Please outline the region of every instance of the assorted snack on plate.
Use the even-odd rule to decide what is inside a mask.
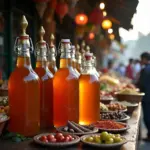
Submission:
[[[121,134],[112,134],[107,132],[103,132],[100,134],[90,135],[84,138],[83,137],[83,141],[91,143],[102,144],[111,144],[120,143],[124,141],[125,139],[124,138],[119,135]]]
[[[8,99],[8,97],[0,97],[0,113],[4,113],[8,114],[9,112]]]
[[[106,104],[100,103],[100,108],[101,112],[105,112],[114,111],[126,111],[127,109],[128,108],[124,105],[117,103],[113,103],[105,105]]]
[[[90,126],[83,126],[72,121],[68,121],[68,124],[66,126],[57,128],[56,130],[63,133],[67,133],[77,135],[83,135],[87,134],[94,133],[98,132],[98,130],[92,126],[88,125]]]
[[[101,113],[100,116],[101,120],[110,120],[121,121],[125,121],[129,119],[130,117],[125,114],[126,113],[120,112],[108,112],[104,113]]]
[[[141,93],[134,89],[130,88],[125,88],[120,91],[116,93],[118,94],[122,94],[133,95],[141,95],[142,94],[143,96],[143,93]]]
[[[127,124],[122,123],[113,121],[111,120],[100,120],[102,121],[98,121],[94,124],[92,125],[95,127],[101,129],[106,129],[104,130],[113,129],[122,129],[127,127]]]

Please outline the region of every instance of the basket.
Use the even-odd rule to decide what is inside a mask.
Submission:
[[[119,100],[117,101],[126,101],[132,103],[137,103],[141,102],[143,97],[145,94],[143,93],[137,95],[127,94],[122,94],[116,93],[118,94],[115,94],[117,99]]]

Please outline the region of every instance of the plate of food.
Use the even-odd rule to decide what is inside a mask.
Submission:
[[[123,137],[119,135],[121,134],[111,134],[107,132],[101,132],[103,133],[97,134],[85,135],[81,137],[81,142],[86,145],[99,148],[114,148],[118,149],[119,148],[126,143],[127,143],[127,140]]]
[[[124,105],[117,103],[113,103],[105,105],[106,104],[100,103],[100,112],[103,113],[109,112],[113,112],[117,111],[118,113],[118,111],[122,112],[126,112],[127,111],[127,107]]]
[[[133,103],[125,101],[120,101],[122,102],[117,102],[119,103],[126,106],[127,107],[127,111],[128,113],[132,113],[138,106],[140,104],[136,103]]]
[[[78,135],[78,136],[90,134],[97,133],[98,131],[98,129],[94,127],[89,125],[90,126],[84,126],[76,123],[72,121],[68,121],[67,125],[65,126],[61,126],[63,127],[56,128],[57,131],[65,134]]]
[[[108,112],[106,113],[100,113],[100,119],[103,120],[113,120],[119,122],[125,122],[130,119],[130,116],[127,115],[123,112]]]
[[[125,123],[117,122],[110,120],[103,120],[99,121],[95,122],[97,123],[91,124],[95,127],[98,128],[100,132],[105,131],[109,132],[110,133],[119,133],[127,131],[129,129],[129,125],[128,125]]]
[[[56,147],[63,147],[70,146],[76,144],[80,142],[80,138],[78,136],[74,135],[65,134],[59,133],[42,133],[44,134],[40,134],[36,136],[33,138],[34,142],[38,144],[43,146]]]

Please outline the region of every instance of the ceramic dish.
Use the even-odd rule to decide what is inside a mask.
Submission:
[[[65,134],[75,135],[79,136],[91,134],[99,132],[98,131],[98,129],[97,128],[93,128],[93,131],[89,132],[79,133],[75,133],[67,132],[63,131],[64,126],[62,127],[56,128],[57,131],[62,133]]]
[[[80,138],[78,136],[74,135],[71,136],[75,139],[73,141],[65,142],[58,142],[54,143],[50,142],[46,143],[39,140],[40,137],[42,136],[46,136],[50,134],[56,135],[55,134],[57,133],[42,133],[44,134],[40,134],[36,136],[33,138],[34,142],[42,146],[55,147],[65,147],[70,146],[76,144],[80,142]]]
[[[81,137],[81,142],[86,145],[94,147],[106,149],[107,147],[107,149],[110,148],[111,150],[111,148],[115,149],[113,148],[117,149],[124,145],[126,142],[127,144],[127,140],[123,137],[122,136],[123,142],[111,144],[103,144],[88,142],[84,141],[85,139],[86,138],[90,136],[93,136],[91,135],[85,135]],[[101,135],[99,134],[92,134],[95,135]]]
[[[125,122],[129,120],[130,118],[130,116],[126,115],[126,117],[122,119],[118,120],[120,119],[117,120],[113,119],[100,119],[103,120],[112,120],[118,122]]]
[[[130,126],[125,123],[118,122],[120,123],[118,124],[121,124],[125,126],[124,128],[120,129],[113,129],[101,128],[96,126],[94,127],[98,128],[99,132],[106,131],[110,133],[116,133],[116,134],[127,131],[130,127],[128,127]],[[93,124],[93,126],[94,126],[94,125]]]
[[[106,113],[119,112],[127,112],[127,109],[123,109],[125,110],[118,110],[110,111],[112,110],[104,111],[99,111],[102,113]]]

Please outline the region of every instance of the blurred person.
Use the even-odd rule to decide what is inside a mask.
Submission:
[[[143,112],[144,122],[146,126],[148,133],[147,131],[147,136],[145,140],[150,142],[150,115],[149,117],[150,113],[150,54],[147,52],[145,52],[141,54],[141,64],[145,66],[141,69],[139,80],[137,86],[139,87],[140,91],[145,93],[145,96],[143,96],[142,104]]]
[[[134,83],[136,83],[139,77],[139,74],[141,70],[141,65],[140,60],[136,59],[135,61],[134,59],[133,72]]]
[[[126,70],[126,68],[124,64],[122,63],[120,63],[117,69],[117,71],[121,76],[125,76]]]
[[[133,80],[133,59],[131,57],[129,60],[129,63],[126,68],[126,75],[128,78]]]

